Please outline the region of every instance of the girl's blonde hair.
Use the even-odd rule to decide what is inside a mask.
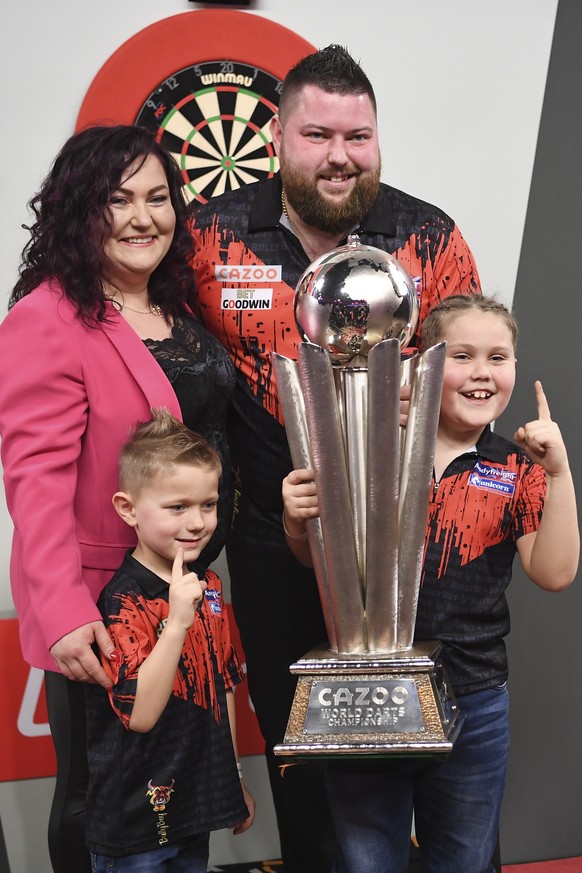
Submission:
[[[455,317],[467,314],[473,311],[494,314],[504,321],[510,332],[514,351],[517,345],[518,327],[516,319],[507,307],[493,298],[475,295],[454,295],[445,299],[429,312],[422,324],[420,340],[420,349],[423,351],[442,341],[448,326]]]

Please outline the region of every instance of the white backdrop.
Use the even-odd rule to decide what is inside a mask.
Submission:
[[[349,0],[256,0],[249,11],[281,23],[318,47],[333,42],[345,44],[369,74],[377,93],[384,180],[440,206],[454,217],[474,251],[485,292],[499,293],[509,304],[513,296],[556,9],[558,0],[407,0],[371,0],[365,5]],[[64,0],[4,1],[0,13],[3,48],[0,58],[3,87],[0,233],[2,241],[0,318],[17,273],[20,250],[28,238],[20,225],[30,219],[26,206],[64,140],[71,134],[85,92],[103,63],[127,38],[164,17],[211,7],[180,0],[103,0],[93,3]],[[52,780],[0,784],[0,806],[13,873],[50,873],[44,838]],[[212,856],[218,862],[267,857],[279,850],[261,758],[247,762],[249,778],[263,811],[256,829],[240,839],[218,838]],[[7,572],[11,524],[3,508],[0,512],[0,615],[12,614]]]

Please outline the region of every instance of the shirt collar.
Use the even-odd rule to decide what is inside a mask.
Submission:
[[[487,425],[482,432],[476,445],[477,453],[488,460],[499,463],[504,463],[507,459],[507,451],[495,436],[491,429],[491,425]]]
[[[152,599],[159,596],[168,590],[168,583],[155,573],[147,568],[133,557],[132,550],[128,550],[125,555],[123,562],[120,569],[129,575],[134,582],[144,591],[147,599]]]
[[[168,593],[169,586],[168,583],[154,572],[150,570],[134,558],[130,548],[126,553],[120,569],[128,574],[135,583],[141,587],[146,595],[147,599],[152,599]],[[198,573],[199,578],[203,578],[203,573]],[[189,564],[189,569],[192,569]]]

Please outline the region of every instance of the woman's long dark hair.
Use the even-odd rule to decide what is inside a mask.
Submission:
[[[134,164],[139,168],[149,155],[156,155],[164,168],[172,205],[176,214],[176,226],[169,252],[151,276],[148,286],[151,303],[159,305],[166,316],[177,316],[183,309],[183,302],[194,300],[194,281],[191,263],[193,247],[189,226],[188,210],[183,194],[180,172],[172,157],[157,143],[153,132],[139,126],[93,126],[72,136],[63,146],[39,192],[29,203],[37,220],[29,229],[31,238],[23,250],[19,278],[10,296],[10,307],[44,281],[56,278],[86,323],[103,320],[107,314],[101,279],[103,272],[103,246],[112,231],[107,209],[111,194],[119,187],[123,174]]]

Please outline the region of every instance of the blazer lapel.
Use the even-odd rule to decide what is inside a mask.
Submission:
[[[150,407],[166,407],[174,417],[182,422],[182,415],[175,392],[159,364],[140,338],[117,311],[113,307],[109,307],[108,321],[102,321],[99,326],[108,339],[115,347],[120,356],[143,392]]]

